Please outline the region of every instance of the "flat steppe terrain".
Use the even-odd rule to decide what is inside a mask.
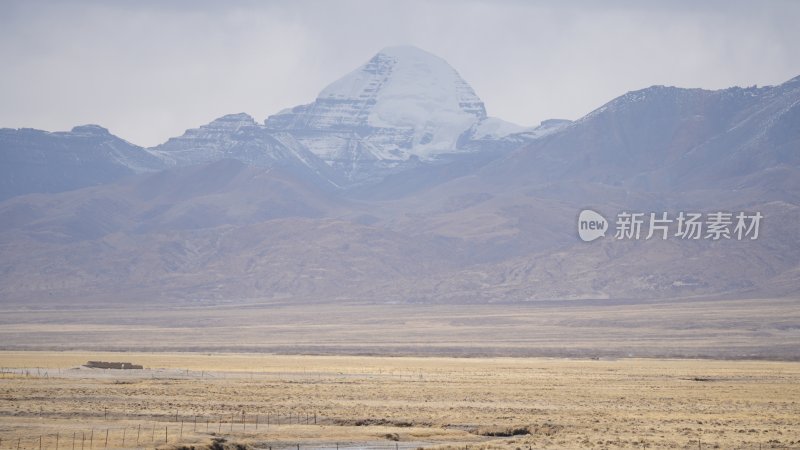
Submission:
[[[738,360],[485,358],[334,356],[302,356],[261,354],[0,351],[0,449],[30,448],[69,448],[208,448],[238,448],[338,448],[415,449],[419,447],[482,448],[610,448],[747,449],[800,447],[800,363]],[[144,370],[91,369],[80,366],[90,360],[121,361],[144,365]]]
[[[176,351],[340,355],[514,357],[641,357],[800,360],[800,299],[687,299],[649,301],[608,299],[476,304],[410,304],[329,302],[325,303],[265,301],[241,299],[234,301],[204,300],[171,304],[77,304],[53,301],[21,304],[0,303],[0,350]]]

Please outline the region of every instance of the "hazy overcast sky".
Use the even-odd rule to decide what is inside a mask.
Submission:
[[[247,112],[259,121],[284,108],[311,102],[322,87],[359,66],[384,46],[412,44],[447,59],[484,101],[489,114],[528,126],[549,118],[576,119],[618,95],[655,84],[710,88],[758,84],[777,84],[800,74],[800,1],[645,2],[423,1],[229,1],[199,2],[121,1],[21,2],[0,0],[0,127],[32,127],[55,131],[86,123],[98,123],[135,144],[150,146],[228,113]]]

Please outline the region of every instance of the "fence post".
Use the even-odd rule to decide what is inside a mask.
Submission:
[[[123,430],[123,437],[122,442],[124,448],[125,445],[125,441],[127,428],[126,426]]]
[[[74,450],[75,446],[75,444],[76,432],[73,432],[72,446],[72,450]]]
[[[93,449],[93,429],[92,427],[90,434],[90,449]]]
[[[180,434],[179,439],[182,439],[183,426],[184,422],[182,419],[181,421]]]
[[[137,437],[136,444],[138,448],[139,443],[141,428],[141,424],[138,425],[137,433]]]
[[[85,436],[85,432],[82,431],[81,449],[82,450],[84,450]]]
[[[155,421],[153,424],[151,440],[151,444],[153,444],[154,446],[155,432]]]
[[[104,448],[107,448],[108,442],[109,430],[107,427],[105,439]]]
[[[243,432],[244,431],[246,431],[246,414],[243,410],[242,415]]]
[[[255,429],[256,431],[258,430],[259,418],[259,414],[256,415],[255,425]]]
[[[168,426],[165,426],[165,444],[168,443]]]
[[[56,438],[56,445],[55,450],[58,450],[59,438],[59,434],[57,431]]]

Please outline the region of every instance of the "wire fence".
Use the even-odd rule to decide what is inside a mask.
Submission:
[[[294,426],[310,427],[329,425],[368,425],[359,421],[321,416],[318,411],[300,412],[293,411],[285,412],[249,413],[245,411],[212,415],[182,415],[178,410],[173,414],[149,414],[125,415],[102,410],[79,417],[79,423],[96,422],[109,422],[107,424],[85,428],[77,428],[65,423],[58,431],[37,433],[32,430],[18,429],[12,436],[0,434],[0,449],[79,449],[83,450],[115,448],[156,448],[162,445],[181,443],[185,437],[208,437],[221,436],[241,438],[264,438],[272,431]],[[305,446],[295,443],[276,444],[268,447],[278,449],[297,449],[299,445],[306,450],[320,448],[368,448],[362,445],[347,446],[334,443],[329,446]],[[387,446],[377,446],[383,449],[417,448],[424,445],[395,443]],[[64,416],[44,413],[32,417],[44,418],[51,416],[60,419]],[[58,427],[58,423],[50,423],[50,427]]]
[[[173,445],[196,445],[196,438],[186,443],[179,427],[160,424],[153,424],[149,426],[95,428],[87,430],[42,434],[35,436],[30,436],[0,439],[0,449],[34,450],[38,449],[73,450],[155,448]],[[387,443],[371,442],[355,443],[351,442],[333,443],[303,443],[271,442],[265,439],[256,440],[247,447],[270,450],[413,450],[438,445],[431,442],[401,442]],[[242,436],[212,434],[210,438],[220,440],[242,438]],[[463,449],[468,450],[468,445]]]
[[[0,433],[0,450],[70,449],[75,450],[148,448],[169,448],[186,443],[185,438],[196,444],[198,439],[246,439],[255,442],[247,448],[277,450],[408,450],[437,446],[470,450],[470,445],[456,445],[439,442],[387,442],[301,443],[268,441],[270,431],[284,426],[327,426],[331,425],[356,426],[367,425],[408,426],[408,421],[402,424],[346,419],[326,415],[318,411],[288,411],[230,412],[208,415],[188,415],[177,409],[174,413],[160,412],[144,412],[136,414],[124,414],[106,409],[83,411],[78,419],[70,422],[95,423],[99,425],[77,428],[65,423],[59,431],[41,432],[19,429],[15,432],[8,430]],[[333,374],[294,372],[209,372],[184,369],[166,369],[162,370],[144,369],[152,378],[179,379],[249,378],[276,377],[316,378],[321,376],[348,377],[390,377],[402,380],[423,380],[423,373],[414,370]],[[696,439],[672,444],[670,448],[697,450],[720,448],[748,450],[766,450],[771,449],[800,450],[800,445],[787,445],[775,440],[747,443],[731,447]],[[65,376],[67,372],[75,373],[73,369],[11,368],[0,367],[0,378],[9,377],[44,378]],[[124,379],[127,373],[134,378],[142,378],[141,370],[122,371],[109,369],[91,369],[95,372],[113,373],[115,379]],[[620,443],[619,448],[656,448],[659,444],[643,442]],[[28,417],[63,419],[62,414],[43,411]],[[491,442],[471,446],[475,449],[491,446]],[[424,378],[429,379],[435,378],[436,374],[425,373]],[[534,450],[535,447],[522,446],[517,450]],[[474,376],[484,376],[484,372],[475,372]]]
[[[12,439],[0,439],[0,449],[33,450],[53,449],[58,450],[127,449],[156,449],[184,444],[188,447],[197,443],[184,443],[179,436],[171,436],[170,426],[161,431],[159,426],[158,432],[150,429],[142,431],[141,435],[125,436],[125,428],[94,429],[87,434],[84,430],[79,432],[47,434],[34,437],[19,437]],[[451,449],[461,449],[466,450],[484,448],[488,445],[464,445],[428,442],[401,442],[380,444],[372,442],[356,443],[351,442],[335,443],[301,443],[271,442],[264,440],[248,444],[247,448],[269,450],[416,450],[434,446],[444,446]],[[712,444],[705,446],[689,443],[682,446],[670,443],[669,448],[692,450],[727,448],[735,450],[799,450],[799,446],[787,446],[773,443],[740,445],[732,447],[722,447]],[[629,445],[623,445],[618,448],[646,449],[663,447],[661,445],[633,443]],[[540,447],[516,446],[520,449],[532,450]],[[150,436],[142,436],[152,433]]]
[[[41,450],[45,449],[68,450],[167,448],[183,445],[197,445],[198,438],[211,439],[220,441],[242,439],[250,441],[247,448],[270,450],[415,450],[429,447],[442,446],[452,449],[474,450],[493,447],[491,441],[469,444],[449,444],[442,442],[410,441],[399,442],[335,442],[323,443],[269,441],[269,427],[282,427],[289,424],[260,424],[256,421],[245,423],[220,419],[212,423],[207,417],[202,421],[171,423],[156,422],[126,426],[95,427],[86,429],[63,430],[49,433],[20,435],[19,430],[14,437],[0,436],[0,450]],[[800,446],[783,444],[776,441],[742,444],[730,447],[696,439],[683,443],[670,443],[669,448],[697,450],[726,448],[744,450],[800,450]],[[620,442],[616,447],[623,448],[645,449],[662,447],[661,443],[635,442]],[[515,445],[516,450],[533,450],[537,447]],[[611,444],[608,449],[616,446]]]

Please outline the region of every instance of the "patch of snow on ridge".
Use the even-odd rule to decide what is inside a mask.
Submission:
[[[501,119],[493,117],[488,117],[477,124],[471,137],[474,139],[497,139],[505,137],[512,134],[533,130],[533,128],[523,127],[513,123],[505,121]]]

